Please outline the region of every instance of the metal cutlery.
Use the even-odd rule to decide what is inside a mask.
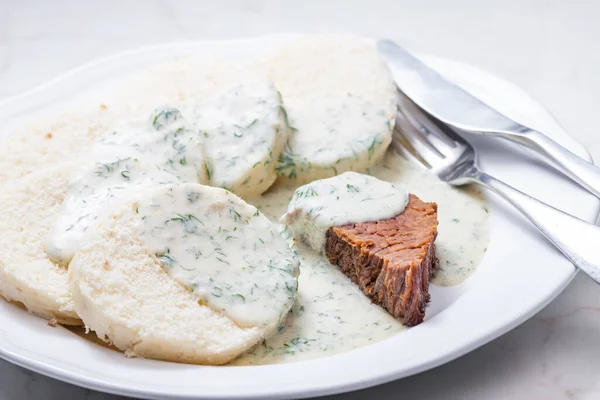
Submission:
[[[524,193],[489,175],[479,169],[477,154],[472,145],[449,127],[434,119],[417,106],[404,93],[399,93],[399,109],[392,145],[403,157],[427,168],[442,180],[452,185],[457,186],[473,183],[481,184],[502,197],[515,207],[526,217],[577,267],[584,271],[596,282],[600,284],[600,252],[597,247],[600,242],[600,228],[594,225],[563,212]]]
[[[405,49],[389,40],[379,40],[377,44],[378,49],[394,68],[394,76],[397,86],[416,104],[432,116],[454,128],[472,133],[500,137],[520,144],[540,154],[552,166],[600,198],[600,168],[574,154],[543,134],[518,123],[500,113],[444,78],[438,73],[427,66]]]

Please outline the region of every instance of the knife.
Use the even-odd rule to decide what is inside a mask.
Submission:
[[[421,108],[435,118],[456,129],[476,134],[501,137],[525,146],[539,154],[552,166],[600,198],[600,168],[576,155],[541,133],[518,123],[507,117],[447,80],[434,70],[428,67],[404,48],[389,40],[378,40],[377,48],[387,61],[394,66],[394,78],[399,89]]]

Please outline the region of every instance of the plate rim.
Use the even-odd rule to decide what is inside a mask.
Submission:
[[[391,371],[369,379],[351,383],[338,382],[325,387],[310,387],[302,390],[280,391],[265,394],[247,395],[235,393],[199,397],[197,393],[165,393],[152,389],[130,388],[119,383],[108,382],[87,375],[83,372],[78,374],[65,368],[22,354],[1,345],[4,341],[0,340],[0,357],[14,364],[62,381],[100,391],[119,395],[142,396],[149,398],[174,398],[181,399],[204,398],[272,398],[278,397],[294,398],[333,394],[366,388],[419,373],[449,362],[483,345],[513,329],[530,318],[558,296],[568,285],[579,271],[575,270],[545,298],[510,322],[490,330],[475,340],[453,349],[437,359],[425,361],[412,367],[408,373]],[[156,51],[164,48],[199,45],[217,45],[225,43],[236,43],[240,44],[274,38],[289,39],[305,35],[290,33],[258,36],[236,39],[208,40],[198,40],[152,45],[118,53],[87,62],[29,90],[0,100],[0,109],[20,101],[102,65],[116,61],[122,58],[150,51]],[[475,66],[449,59],[418,53],[425,60],[436,60],[442,63],[451,63],[470,70],[476,70],[479,74],[490,77],[527,97],[537,104],[556,125],[561,128],[562,132],[585,151],[587,158],[591,161],[590,153],[565,131],[557,120],[538,101],[518,87],[502,78]],[[600,216],[600,205],[596,205],[596,221]],[[309,360],[292,363],[296,365],[317,360]],[[4,338],[6,332],[0,331],[0,339]],[[263,368],[268,366],[254,366],[250,368]]]

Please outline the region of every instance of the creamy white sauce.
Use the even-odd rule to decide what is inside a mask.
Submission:
[[[402,330],[403,326],[380,307],[371,303],[357,287],[333,265],[310,249],[298,242],[297,250],[301,265],[297,299],[283,329],[233,362],[238,365],[285,363],[327,356],[351,350],[393,336]],[[489,237],[489,216],[483,195],[476,187],[454,188],[438,180],[434,175],[404,160],[389,150],[382,163],[371,172],[374,176],[385,181],[402,185],[425,201],[438,202],[439,234],[436,240],[436,250],[441,266],[431,282],[435,285],[453,285],[461,283],[473,273],[484,256]],[[260,198],[250,201],[271,219],[276,220],[286,209],[295,189],[293,185],[279,184]]]
[[[221,95],[204,99],[183,111],[198,131],[202,133],[208,159],[209,178],[212,185],[225,188],[241,196],[258,195],[267,190],[276,178],[274,161],[278,158],[289,135],[289,129],[285,112],[282,105],[281,97],[271,82],[264,79],[235,87]]]
[[[174,279],[189,289],[202,303],[227,316],[239,325],[275,328],[284,318],[291,307],[297,290],[298,262],[287,242],[280,234],[276,226],[254,207],[244,202],[236,196],[224,190],[204,185],[172,185],[168,191],[162,191],[150,199],[140,200],[136,208],[137,220],[136,226],[143,243],[157,258],[167,273]]]
[[[379,108],[364,98],[349,93],[345,93],[285,102],[293,132],[289,142],[277,165],[277,172],[288,179],[298,179],[302,182],[334,175],[346,171],[363,171],[380,160],[391,140],[392,118],[384,108]]]
[[[62,264],[67,264],[79,248],[82,238],[103,211],[112,204],[131,194],[133,190],[138,190],[142,188],[179,181],[175,176],[162,170],[154,164],[152,160],[130,151],[128,155],[124,155],[115,159],[113,155],[79,171],[74,181],[69,187],[59,213],[55,217],[52,224],[50,234],[44,239],[44,248],[47,255],[53,260]]]
[[[207,183],[228,187],[245,196],[261,193],[266,188],[273,171],[290,180],[279,182],[262,196],[248,200],[274,222],[282,215],[300,183],[353,170],[365,171],[384,181],[402,185],[425,201],[437,201],[439,223],[436,250],[441,266],[433,279],[434,284],[453,285],[464,281],[476,268],[485,253],[489,236],[489,220],[486,204],[480,192],[472,188],[462,190],[453,188],[390,152],[380,161],[390,140],[395,107],[395,88],[384,64],[373,57],[373,50],[346,38],[339,38],[324,46],[316,42],[286,48],[285,53],[267,61],[270,76],[282,93],[293,135],[287,148],[278,156],[278,143],[255,142],[255,137],[283,137],[274,127],[287,125],[282,111],[271,91],[264,105],[243,90],[240,97],[231,95],[235,114],[228,120],[223,114],[229,106],[212,95],[232,86],[229,81],[248,82],[231,74],[222,76],[216,68],[200,73],[184,63],[146,76],[141,87],[129,88],[129,98],[155,107],[159,99],[180,109],[187,122],[174,110],[163,108],[144,126],[121,127],[98,145],[111,148],[107,163],[131,157],[148,157],[153,161],[139,169],[140,182],[168,181],[157,176],[164,173],[172,179]],[[321,255],[298,243],[295,250],[301,263],[298,292],[290,314],[285,318],[285,311],[291,304],[289,299],[295,273],[285,248],[271,226],[253,225],[255,211],[234,208],[240,215],[228,214],[228,204],[204,216],[206,204],[188,204],[180,197],[171,198],[167,196],[154,203],[140,203],[140,232],[170,275],[195,293],[200,301],[243,324],[278,323],[284,318],[278,332],[234,362],[241,365],[291,362],[336,354],[387,338],[402,330],[403,326],[380,307],[375,305],[345,276]],[[65,205],[53,232],[64,232],[87,213],[89,201],[98,203],[92,210],[108,207],[125,177],[115,174],[105,185],[90,166],[87,177],[69,191]],[[262,241],[271,240],[282,256],[276,258],[290,273],[273,275],[263,268],[256,271],[245,266],[267,265]],[[256,299],[249,283],[258,277],[278,293],[261,293]],[[46,247],[49,254],[66,260],[69,256],[55,250],[60,244]],[[263,116],[265,123],[258,127],[246,107]],[[201,104],[213,106],[211,115],[202,115]],[[226,164],[228,157],[237,157],[235,168]],[[254,170],[256,161],[264,163],[261,171]],[[256,146],[260,149],[250,157],[251,149],[245,146]],[[348,94],[348,84],[356,81],[355,89]],[[218,151],[203,155],[205,146]],[[194,95],[195,84],[200,84],[203,89]],[[218,166],[213,173],[206,160]],[[355,62],[348,62],[349,53],[355,54]],[[209,142],[209,131],[219,132]],[[214,122],[222,118],[226,122],[224,127]],[[79,229],[85,232],[85,221]],[[251,217],[249,225],[242,222]]]
[[[293,131],[291,138],[277,165],[278,174],[287,179],[295,180],[299,184],[336,175],[349,170],[363,172],[380,161],[389,145],[396,112],[396,88],[388,67],[373,45],[362,38],[345,35],[314,35],[288,44],[262,60],[257,61],[258,68],[263,70],[281,92]]]
[[[111,135],[97,142],[89,157],[95,161],[79,170],[68,190],[60,211],[54,219],[50,233],[44,242],[44,248],[49,257],[55,261],[64,264],[69,262],[77,250],[84,235],[90,226],[107,207],[136,190],[154,185],[184,181],[206,183],[206,168],[204,150],[199,134],[188,125],[177,109],[163,108],[152,114],[150,121],[141,125],[125,126],[116,128]]]
[[[129,136],[129,140],[136,142],[132,146],[145,147],[148,154],[155,157],[160,166],[166,171],[171,173],[185,182],[208,183],[209,175],[206,157],[206,150],[203,136],[188,123],[177,109],[166,107],[156,110],[152,117],[152,126],[157,132],[150,132],[144,135]]]
[[[281,217],[280,222],[291,227],[295,237],[299,238],[316,252],[323,253],[325,244],[327,230],[332,227],[347,224],[381,220],[391,218],[403,212],[408,202],[408,194],[402,186],[383,181],[371,176],[354,172],[345,172],[335,177],[314,181],[299,188],[295,191],[293,197],[288,206],[286,214]]]

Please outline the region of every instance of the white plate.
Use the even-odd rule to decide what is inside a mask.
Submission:
[[[147,398],[293,398],[329,394],[358,389],[411,375],[439,365],[466,353],[497,337],[526,320],[561,292],[573,277],[576,270],[522,218],[500,201],[490,196],[492,222],[491,241],[484,261],[474,275],[463,284],[452,288],[432,288],[433,301],[428,309],[426,322],[381,342],[339,355],[290,364],[246,367],[204,367],[138,359],[127,359],[121,354],[82,339],[63,328],[49,328],[45,322],[6,302],[0,302],[0,356],[16,364],[61,380],[102,391]],[[0,135],[6,135],[14,125],[41,110],[96,95],[111,84],[150,63],[188,55],[216,54],[227,57],[253,56],[286,44],[298,35],[282,35],[234,41],[198,42],[154,47],[115,56],[86,65],[32,91],[0,103]],[[564,210],[590,221],[594,220],[598,211],[598,200],[534,160],[506,150],[506,146],[496,141],[478,141],[482,150],[482,165],[489,172]],[[585,150],[568,136],[555,121],[540,105],[514,86],[476,68],[436,57],[424,56],[424,60],[444,74],[508,115],[547,134],[581,156],[589,158]]]

